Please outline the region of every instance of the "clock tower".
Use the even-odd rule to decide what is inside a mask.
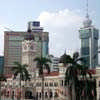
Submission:
[[[43,32],[43,28],[41,26],[40,28],[40,23],[36,21],[34,22],[30,22],[28,26],[28,31],[26,35],[24,36],[24,40],[22,42],[22,64],[26,64],[30,67],[28,67],[29,72],[34,72],[37,66],[36,65],[36,61],[33,60],[37,57],[42,57],[40,56],[45,57],[47,57],[48,53],[48,40],[49,42],[48,32]]]
[[[40,57],[41,55],[41,50],[39,46],[39,40],[38,38],[36,42],[35,39],[35,38],[33,34],[29,33],[27,33],[29,34],[25,36],[25,38],[22,42],[22,64],[27,64],[29,68],[29,70],[28,68],[29,72],[33,72],[35,70],[36,66],[36,62],[33,60],[37,57]]]

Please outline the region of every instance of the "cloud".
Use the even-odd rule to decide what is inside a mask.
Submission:
[[[41,24],[44,28],[45,30],[49,32],[50,41],[49,42],[50,54],[52,54],[56,56],[60,56],[65,52],[65,48],[68,54],[72,54],[74,51],[78,51],[80,48],[80,42],[78,30],[82,25],[83,18],[79,15],[80,11],[79,13],[77,12],[71,11],[67,9],[62,10],[53,12],[51,12],[45,11],[40,14],[38,18],[38,19],[41,23]]]
[[[62,10],[59,11],[57,9],[56,11],[52,12],[45,11],[41,12],[37,19],[38,20],[40,20],[42,28],[43,27],[44,27],[44,31],[48,31],[49,33],[50,40],[49,43],[50,54],[52,54],[56,56],[60,56],[65,52],[65,48],[68,54],[72,54],[75,50],[76,51],[80,49],[80,41],[79,36],[78,29],[81,27],[83,18],[80,15],[80,10],[75,10],[73,11],[66,9]],[[1,45],[0,43],[1,50],[0,51],[0,55],[3,55],[4,43],[4,32],[2,31],[6,30],[2,27],[2,25],[0,25],[0,37],[1,37],[0,41]],[[5,26],[10,26],[8,25],[3,25]],[[1,23],[5,23],[3,22],[1,21]]]

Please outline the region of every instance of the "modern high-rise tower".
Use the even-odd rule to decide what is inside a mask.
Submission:
[[[28,25],[28,31],[26,32],[20,32],[10,31],[6,31],[4,35],[4,73],[8,74],[13,72],[11,72],[11,68],[15,66],[14,63],[15,62],[23,63],[22,62],[22,42],[25,38],[25,36],[28,36],[26,35],[31,33],[34,37],[34,44],[36,43],[37,43],[37,45],[40,50],[41,50],[41,42],[38,40],[40,39],[44,40],[42,42],[42,56],[46,57],[48,54],[48,45],[49,39],[48,34],[49,34],[48,32],[44,32],[42,27],[40,27],[40,22],[36,21],[32,22],[29,22]],[[34,46],[36,45],[33,45],[35,49],[36,48],[38,47],[36,47]],[[36,54],[38,54],[37,52]],[[34,55],[35,57],[35,54]]]
[[[86,18],[83,23],[83,27],[81,29],[80,27],[79,34],[80,32],[81,46],[81,57],[83,57],[83,63],[89,67],[90,69],[95,68],[98,63],[98,44],[99,34],[99,30],[95,28],[92,24],[92,20],[89,19],[88,10],[88,2],[87,4],[87,13]]]

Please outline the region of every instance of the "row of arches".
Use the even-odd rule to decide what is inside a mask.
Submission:
[[[58,97],[58,93],[57,92],[53,92],[51,91],[49,92],[45,92],[44,95],[45,98],[57,98]],[[42,93],[41,92],[37,92],[36,95],[37,98],[42,98]]]
[[[52,86],[58,87],[56,86],[58,86],[58,82],[45,82],[44,86],[48,87],[49,86],[53,87]],[[38,87],[42,85],[41,81],[40,83],[39,81],[36,85],[37,87],[38,85]]]
[[[33,92],[29,90],[30,91],[25,91],[24,93],[25,93],[23,98],[28,99],[35,99],[33,98],[41,99],[42,97],[42,92],[37,92],[35,96]],[[17,91],[2,91],[1,94],[7,97],[12,98],[19,98],[21,95],[18,94],[24,94],[22,93],[24,92],[18,93],[21,91],[17,92],[19,91],[15,92]],[[58,97],[58,93],[56,92],[50,91],[46,92],[48,91],[44,92],[44,98],[57,98]]]

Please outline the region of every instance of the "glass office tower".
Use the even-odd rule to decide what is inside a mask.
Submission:
[[[13,31],[5,31],[4,34],[4,73],[6,74],[10,74],[12,73],[11,69],[13,68],[11,67],[15,67],[14,62],[18,62],[21,63],[22,61],[22,56],[21,58],[22,54],[22,41],[24,40],[24,36],[28,34],[29,34],[30,31],[34,36],[34,40],[36,41],[33,41],[38,43],[37,48],[40,48],[41,50],[41,42],[38,42],[39,36],[42,37],[43,41],[42,40],[43,44],[43,46],[42,50],[43,48],[42,53],[44,58],[45,57],[48,55],[48,48],[49,38],[49,34],[48,32],[44,32],[42,27],[40,26],[40,22],[36,21],[32,21],[34,22],[29,22],[28,28],[28,32],[20,31],[17,32]]]
[[[3,74],[4,62],[4,56],[0,56],[0,74]]]
[[[81,42],[81,57],[83,57],[83,63],[88,66],[89,66],[90,69],[95,68],[98,63],[98,45],[99,33],[98,29],[96,29],[93,25],[92,27],[92,22],[89,18],[88,15],[83,23],[84,27],[82,29],[81,27],[79,31]]]

